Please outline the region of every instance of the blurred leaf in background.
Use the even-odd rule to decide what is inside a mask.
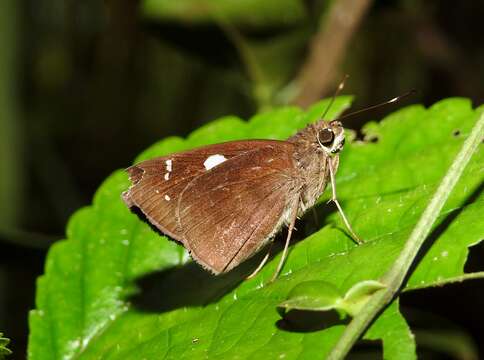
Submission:
[[[10,341],[8,338],[3,337],[3,333],[0,332],[0,359],[4,359],[7,355],[11,355],[13,353],[7,347]]]

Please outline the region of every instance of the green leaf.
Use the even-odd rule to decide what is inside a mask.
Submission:
[[[234,25],[246,25],[262,27],[273,26],[286,26],[295,24],[300,22],[306,18],[306,11],[304,3],[299,0],[271,0],[267,1],[249,0],[233,0],[229,1],[209,0],[179,0],[175,1],[167,0],[143,0],[141,9],[144,15],[149,18],[153,18],[168,21],[179,21],[187,24],[210,23],[215,20],[215,16],[222,17]]]
[[[295,286],[288,295],[286,300],[278,306],[286,310],[296,309],[301,310],[323,311],[337,308],[339,303],[343,298],[337,287],[330,283],[323,281],[305,281]]]
[[[369,280],[377,280],[391,265],[479,114],[466,99],[447,99],[427,109],[420,106],[410,106],[394,113],[379,124],[372,123],[365,126],[366,136],[377,137],[376,143],[356,142],[348,143],[341,155],[337,179],[338,197],[348,217],[364,244],[357,247],[346,234],[344,226],[332,206],[324,203],[330,196],[326,193],[315,210],[322,213],[326,225],[293,246],[280,277],[270,285],[266,285],[279,261],[280,253],[271,260],[254,279],[243,281],[244,275],[255,267],[259,259],[253,259],[225,276],[213,277],[191,262],[183,248],[155,233],[126,209],[119,196],[129,185],[126,174],[119,170],[109,177],[97,192],[92,206],[78,211],[69,222],[66,240],[54,245],[49,252],[44,275],[38,280],[36,308],[30,315],[29,358],[35,359],[79,358],[83,359],[106,358],[114,359],[145,358],[191,359],[272,358],[279,356],[288,359],[320,358],[329,352],[344,329],[344,322],[322,320],[320,331],[291,331],[275,309],[297,285],[309,281],[324,281],[345,294],[357,284]],[[484,238],[482,215],[484,202],[481,194],[483,153],[482,148],[474,156],[446,205],[427,243],[428,248],[406,284],[405,290],[438,285],[467,278],[463,271],[469,248]],[[233,117],[223,118],[199,129],[186,139],[170,138],[152,146],[137,159],[141,160],[209,143],[244,138],[284,138],[318,118],[328,101],[323,101],[305,113],[296,108],[284,108],[256,116],[247,123]],[[373,324],[366,336],[373,339],[383,339],[385,358],[415,358],[415,344],[395,301]],[[338,98],[328,117],[332,118],[349,105],[350,98]],[[303,227],[299,226],[298,236],[304,237]]]
[[[9,349],[7,347],[10,341],[8,338],[3,337],[3,333],[0,332],[0,359],[4,359],[5,356],[12,354],[12,351]]]
[[[373,280],[366,280],[357,283],[349,289],[347,293],[343,296],[337,287],[330,283],[323,281],[307,281],[300,283],[294,287],[288,295],[286,300],[280,303],[278,307],[288,311],[293,309],[314,311],[341,310],[352,316],[358,312],[364,305],[370,296],[376,291],[386,287],[385,285],[380,282]]]
[[[410,330],[405,320],[400,313],[398,309],[398,299],[388,307],[370,328],[365,335],[365,339],[370,340],[376,340],[381,339],[383,342],[383,347],[384,353],[382,358],[386,359],[403,360],[416,359],[416,350],[414,336]]]

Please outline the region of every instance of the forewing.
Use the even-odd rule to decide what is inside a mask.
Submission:
[[[127,169],[132,185],[123,195],[123,199],[128,207],[138,207],[151,223],[164,233],[175,239],[184,243],[183,237],[177,225],[175,214],[176,207],[180,195],[188,184],[196,177],[217,169],[214,165],[222,160],[221,156],[228,160],[245,153],[253,151],[266,146],[281,143],[273,140],[243,140],[211,145],[142,162]],[[216,156],[212,161],[206,162],[212,156]]]
[[[287,142],[277,142],[243,154],[226,161],[210,171],[195,178],[184,190],[179,199],[177,215],[178,225],[181,230],[184,243],[194,259],[215,273],[226,272],[248,258],[267,242],[282,223],[287,205],[298,193],[295,180],[296,176],[293,157],[294,145]]]

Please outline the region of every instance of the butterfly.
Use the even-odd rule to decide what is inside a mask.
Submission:
[[[255,254],[271,241],[279,230],[285,225],[288,229],[283,254],[272,279],[277,277],[284,263],[296,219],[313,206],[330,182],[333,193],[331,199],[335,204],[350,235],[357,244],[361,242],[349,222],[337,199],[335,177],[339,163],[339,155],[345,144],[345,132],[340,119],[397,101],[415,92],[414,90],[384,102],[352,113],[331,121],[322,120],[344,83],[343,79],[320,121],[308,126],[284,141],[272,140],[242,140],[210,145],[141,162],[127,169],[132,185],[121,195],[128,208],[139,208],[150,223],[162,232],[183,245],[189,252],[193,259],[214,274],[226,273]],[[256,274],[268,259],[269,251],[260,264],[250,277]]]
[[[312,207],[323,192],[328,182],[332,182],[333,198],[353,238],[358,239],[346,218],[336,197],[334,178],[339,164],[339,153],[345,144],[345,134],[341,121],[320,121],[308,126],[285,141],[271,140],[242,140],[210,145],[141,162],[127,169],[132,185],[122,196],[127,206],[139,208],[149,222],[165,234],[178,241],[187,249],[194,260],[215,274],[226,273],[249,258],[271,241],[283,225],[289,226],[282,259],[286,257],[288,246],[296,219]],[[281,260],[276,273],[280,272],[283,262]],[[266,256],[258,269],[266,262]]]

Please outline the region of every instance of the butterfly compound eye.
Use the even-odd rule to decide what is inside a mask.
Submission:
[[[318,136],[319,138],[319,142],[323,145],[329,145],[333,142],[334,138],[334,134],[332,130],[328,128],[325,128],[320,131]]]

